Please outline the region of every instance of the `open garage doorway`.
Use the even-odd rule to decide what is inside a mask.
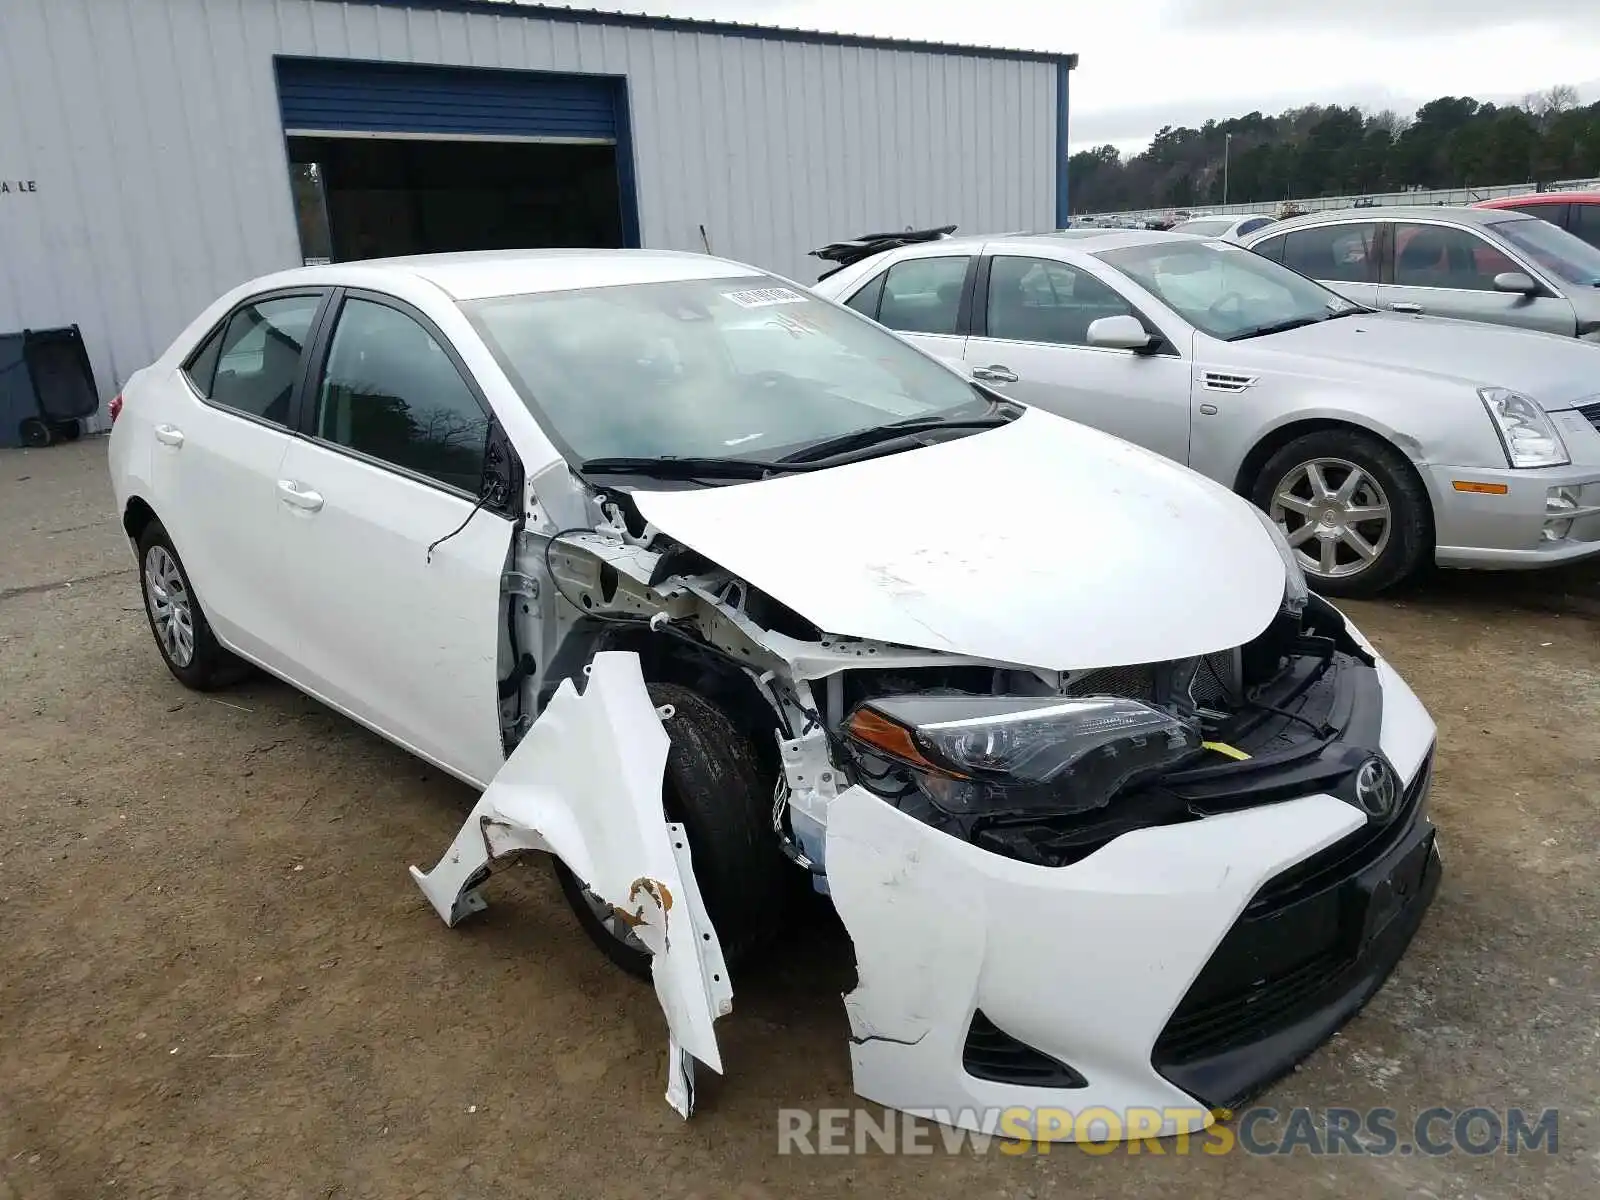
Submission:
[[[337,261],[432,252],[558,246],[611,248],[625,245],[616,145],[524,141],[460,140],[386,136],[290,136],[288,146],[303,256],[308,261]]]

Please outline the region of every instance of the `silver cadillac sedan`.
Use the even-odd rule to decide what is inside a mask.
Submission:
[[[1600,345],[1516,329],[1373,310],[1260,255],[1229,243],[1155,232],[1082,230],[1033,235],[836,244],[823,255],[843,262],[813,288],[870,316],[999,393],[1105,430],[1174,458],[1251,498],[1278,522],[1318,591],[1337,595],[1369,595],[1390,587],[1430,560],[1446,568],[1540,568],[1600,555]]]

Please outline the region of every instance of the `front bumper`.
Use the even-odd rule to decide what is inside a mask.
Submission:
[[[1408,944],[1437,885],[1439,870],[1423,805],[1434,724],[1404,682],[1380,661],[1383,708],[1380,748],[1408,789],[1403,813],[1376,830],[1354,805],[1323,793],[1124,835],[1069,867],[1043,867],[1002,857],[927,826],[856,786],[839,795],[828,812],[827,859],[832,896],[855,945],[860,985],[847,998],[856,1091],[871,1100],[949,1124],[1046,1140],[1105,1135],[1060,1119],[1062,1113],[1110,1109],[1124,1130],[1155,1136],[1197,1131],[1212,1122],[1211,1108],[1259,1090],[1302,1058],[1374,993]]]
[[[1524,469],[1434,466],[1425,468],[1435,509],[1436,562],[1443,567],[1508,569],[1535,569],[1569,563],[1600,555],[1600,467],[1588,466]],[[1504,494],[1457,490],[1457,482],[1506,488]],[[1564,507],[1569,499],[1577,504],[1573,511]]]

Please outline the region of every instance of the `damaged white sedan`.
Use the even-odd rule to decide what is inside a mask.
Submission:
[[[1376,992],[1419,926],[1441,872],[1426,808],[1435,726],[1407,686],[1330,604],[1307,592],[1295,557],[1270,521],[1221,486],[1138,447],[988,392],[855,313],[750,267],[698,256],[643,252],[543,252],[445,256],[298,269],[244,285],[212,306],[118,397],[109,457],[120,517],[136,551],[149,622],[167,666],[188,687],[217,688],[254,663],[483,791],[469,821],[417,885],[451,926],[481,908],[492,869],[529,851],[552,855],[579,922],[618,964],[652,978],[670,1029],[668,1100],[689,1115],[697,1063],[722,1071],[715,1022],[732,1010],[730,971],[782,936],[791,875],[831,896],[853,943],[859,983],[846,997],[856,1091],[890,1107],[991,1130],[1002,1112],[1104,1108],[1165,1110],[1161,1133],[1196,1129],[1292,1067]],[[1053,1122],[1039,1138],[1082,1135]]]

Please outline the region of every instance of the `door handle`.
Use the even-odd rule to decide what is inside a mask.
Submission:
[[[184,434],[176,427],[169,424],[155,426],[154,435],[158,442],[176,448],[181,448],[184,442]]]
[[[1424,310],[1421,304],[1413,302],[1396,302],[1388,304],[1388,308],[1398,313],[1409,314],[1421,314]]]
[[[974,378],[982,381],[1002,383],[1017,383],[1019,376],[1004,365],[995,364],[985,367],[975,367],[972,373]]]
[[[319,510],[323,504],[323,498],[319,493],[302,487],[293,480],[278,480],[277,490],[281,500],[286,504],[292,507],[313,512]]]

